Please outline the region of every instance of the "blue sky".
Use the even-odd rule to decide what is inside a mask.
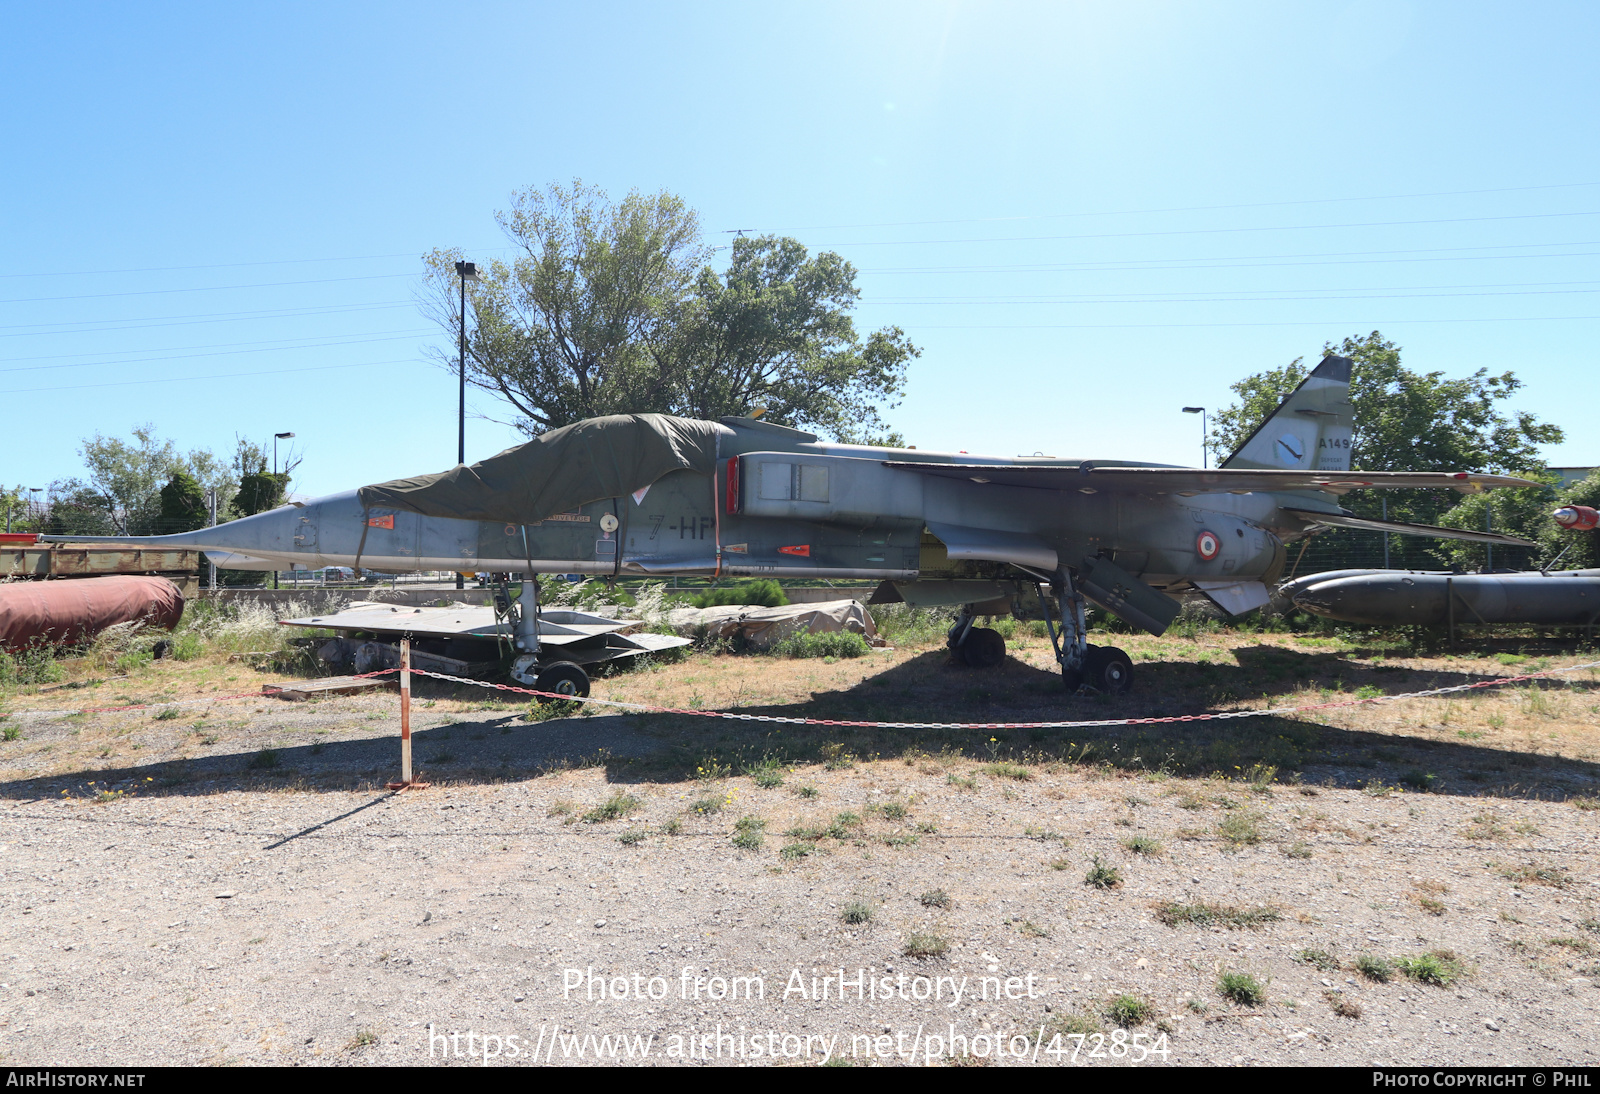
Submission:
[[[841,254],[859,269],[861,329],[898,323],[922,349],[904,404],[885,416],[921,448],[1198,462],[1198,424],[1181,405],[1224,406],[1231,381],[1374,328],[1400,344],[1409,367],[1452,374],[1512,368],[1525,383],[1514,404],[1566,429],[1570,440],[1546,453],[1554,464],[1600,464],[1594,335],[1600,328],[1600,174],[1594,55],[1600,8],[1580,4],[1362,3],[1076,3],[8,5],[0,9],[0,422],[0,481],[36,486],[79,472],[81,439],[149,422],[181,446],[232,450],[234,437],[293,431],[305,458],[295,489],[312,495],[449,466],[455,458],[454,378],[424,357],[440,341],[415,304],[423,252],[453,245],[484,258],[507,252],[493,217],[515,190],[578,178],[612,192],[672,190],[698,209],[709,239],[740,229],[781,233]],[[517,440],[492,397],[473,395],[467,458],[482,458]]]

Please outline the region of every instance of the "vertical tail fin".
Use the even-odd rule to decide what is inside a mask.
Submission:
[[[1220,465],[1225,468],[1349,471],[1353,420],[1349,392],[1352,361],[1329,354],[1256,430]]]

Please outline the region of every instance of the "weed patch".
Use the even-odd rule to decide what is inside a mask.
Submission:
[[[1106,863],[1100,856],[1095,856],[1091,866],[1085,877],[1085,884],[1091,887],[1103,890],[1107,890],[1119,887],[1122,883],[1122,878],[1119,869],[1114,865]]]
[[[642,808],[643,802],[636,796],[622,792],[618,792],[605,802],[584,813],[581,819],[588,824],[601,823],[622,818]]]
[[[1265,986],[1253,975],[1246,973],[1229,971],[1222,974],[1218,982],[1218,992],[1224,997],[1241,1006],[1257,1006],[1264,1002],[1266,997]]]
[[[1264,906],[1245,908],[1203,902],[1191,904],[1164,902],[1156,907],[1156,915],[1161,922],[1170,927],[1193,926],[1206,928],[1217,926],[1227,929],[1258,929],[1266,924],[1281,920],[1282,915],[1279,910]]]

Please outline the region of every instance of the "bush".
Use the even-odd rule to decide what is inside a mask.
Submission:
[[[880,636],[893,645],[918,645],[943,641],[954,620],[954,610],[949,608],[919,608],[902,603],[886,605],[874,605],[870,609]]]
[[[1122,880],[1119,869],[1115,866],[1107,863],[1099,856],[1095,856],[1091,867],[1085,877],[1085,885],[1104,890],[1118,887],[1122,884]]]
[[[1137,996],[1124,994],[1116,997],[1106,1005],[1103,1012],[1106,1018],[1118,1027],[1129,1028],[1141,1025],[1149,1021],[1155,1015],[1155,1008],[1149,1001]]]
[[[1407,977],[1416,981],[1443,987],[1448,987],[1465,974],[1465,966],[1454,952],[1449,950],[1435,950],[1422,954],[1398,959],[1394,964]]]
[[[775,644],[770,651],[773,655],[795,658],[855,658],[869,653],[871,648],[862,635],[849,631],[813,633],[791,635]]]
[[[781,606],[790,603],[779,584],[773,580],[755,580],[736,585],[713,588],[691,599],[693,606],[699,608],[732,605],[757,605],[765,607]]]
[[[34,644],[14,654],[0,650],[0,686],[23,686],[59,682],[65,678],[65,673],[56,658],[57,650],[53,647],[41,644]]]
[[[1265,999],[1265,986],[1256,978],[1250,974],[1237,972],[1226,972],[1219,977],[1218,988],[1219,993],[1239,1005],[1250,1006],[1260,1005]]]

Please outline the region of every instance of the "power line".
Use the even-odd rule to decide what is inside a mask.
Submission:
[[[305,367],[289,369],[275,369],[252,372],[227,374],[205,374],[197,376],[172,377],[91,384],[73,385],[72,390],[76,391],[92,389],[165,383],[184,383],[300,373],[314,371],[420,363],[414,358],[383,361]],[[57,385],[27,389],[12,389],[0,392],[6,395],[61,390]]]
[[[877,227],[891,227],[1040,220],[1122,215],[1151,215],[1164,213],[1282,207],[1367,201],[1398,200],[1522,192],[1590,187],[1600,184],[1593,182],[1574,183],[1440,192],[1364,196],[1249,203],[1128,210],[1087,211],[1050,214],[1035,214],[997,217],[801,226],[781,229],[787,231],[832,230]]]
[[[1207,235],[1261,232],[1478,223],[1600,215],[1600,211],[1504,215],[1496,216],[1318,224],[1172,230],[1017,237],[978,237],[919,240],[858,241],[828,244],[833,247],[866,246],[902,246],[974,243],[996,243]]]
[[[1154,329],[1286,327],[1320,326],[1367,330],[1402,324],[1421,324],[1584,321],[1600,319],[1600,315],[1574,316],[1487,317],[1426,319],[1364,319],[1337,321],[1315,320],[1299,321],[1075,324],[907,324],[909,330],[1047,330],[1070,329]]]
[[[870,302],[878,306],[1023,305],[1186,304],[1190,303],[1283,302],[1346,300],[1434,299],[1445,298],[1555,295],[1596,293],[1599,289],[1558,289],[1506,292],[1373,293],[1358,296],[1359,290],[1354,290],[1348,295],[1329,289],[1324,296],[1246,296],[1202,294],[1181,294],[1169,296],[1096,296],[1041,298],[971,298],[949,297],[926,299],[883,299]]]
[[[1493,250],[1505,251],[1528,248],[1600,245],[1600,240],[1544,243],[1527,243],[1436,248],[1413,248],[1379,251],[1314,252],[1281,254],[1138,259],[1092,260],[1051,263],[1006,263],[1002,264],[858,268],[859,273],[886,274],[917,273],[1025,272],[1128,270],[1201,269],[1218,267],[1191,265],[1195,263],[1241,263],[1272,259],[1358,258],[1364,256],[1415,255],[1440,255],[1446,257],[1415,260],[1436,261],[1512,258],[1529,258],[1591,256],[1594,252],[1555,253],[1522,255],[1458,255],[1457,252]],[[1374,258],[1373,263],[1387,260]]]
[[[212,352],[130,358],[110,361],[87,361],[70,363],[26,366],[15,368],[0,368],[0,373],[89,367],[112,366],[247,354],[252,353],[274,352],[402,340],[431,332],[431,328],[423,328],[416,331],[404,332],[378,337],[354,337],[333,341],[287,346],[282,345]]]
[[[397,253],[375,255],[269,260],[256,260],[240,262],[203,264],[161,267],[128,268],[120,269],[41,272],[32,271],[22,273],[0,274],[0,279],[66,276],[93,276],[153,272],[172,272],[277,265],[286,265],[378,260],[397,258],[419,258],[418,252],[401,252]],[[508,246],[473,248],[474,253],[499,253],[514,249]]]
[[[411,252],[390,254],[309,259],[289,259],[189,265],[179,266],[69,271],[36,272],[0,274],[0,279],[71,276],[92,276],[155,272],[173,272],[212,269],[236,268],[275,265],[306,264],[329,262],[377,260],[396,258],[414,258],[418,256]]]
[[[37,298],[16,298],[0,300],[0,304],[31,302],[47,302],[174,294],[194,292],[221,291],[349,282],[407,277],[414,278],[420,275],[413,273],[374,275],[269,283],[260,283],[153,290],[140,290],[134,291]]]
[[[62,335],[130,330],[155,329],[170,326],[182,326],[281,318],[312,317],[417,306],[414,300],[350,305],[333,305],[294,309],[270,309],[258,311],[211,313],[200,313],[183,316],[162,316],[132,320],[88,320],[70,324],[20,324],[13,327],[0,327],[0,330],[12,330],[18,327],[58,327],[62,329],[24,330],[19,333],[0,334],[0,337],[50,337]],[[87,326],[92,323],[106,324],[124,322],[123,326]]]

